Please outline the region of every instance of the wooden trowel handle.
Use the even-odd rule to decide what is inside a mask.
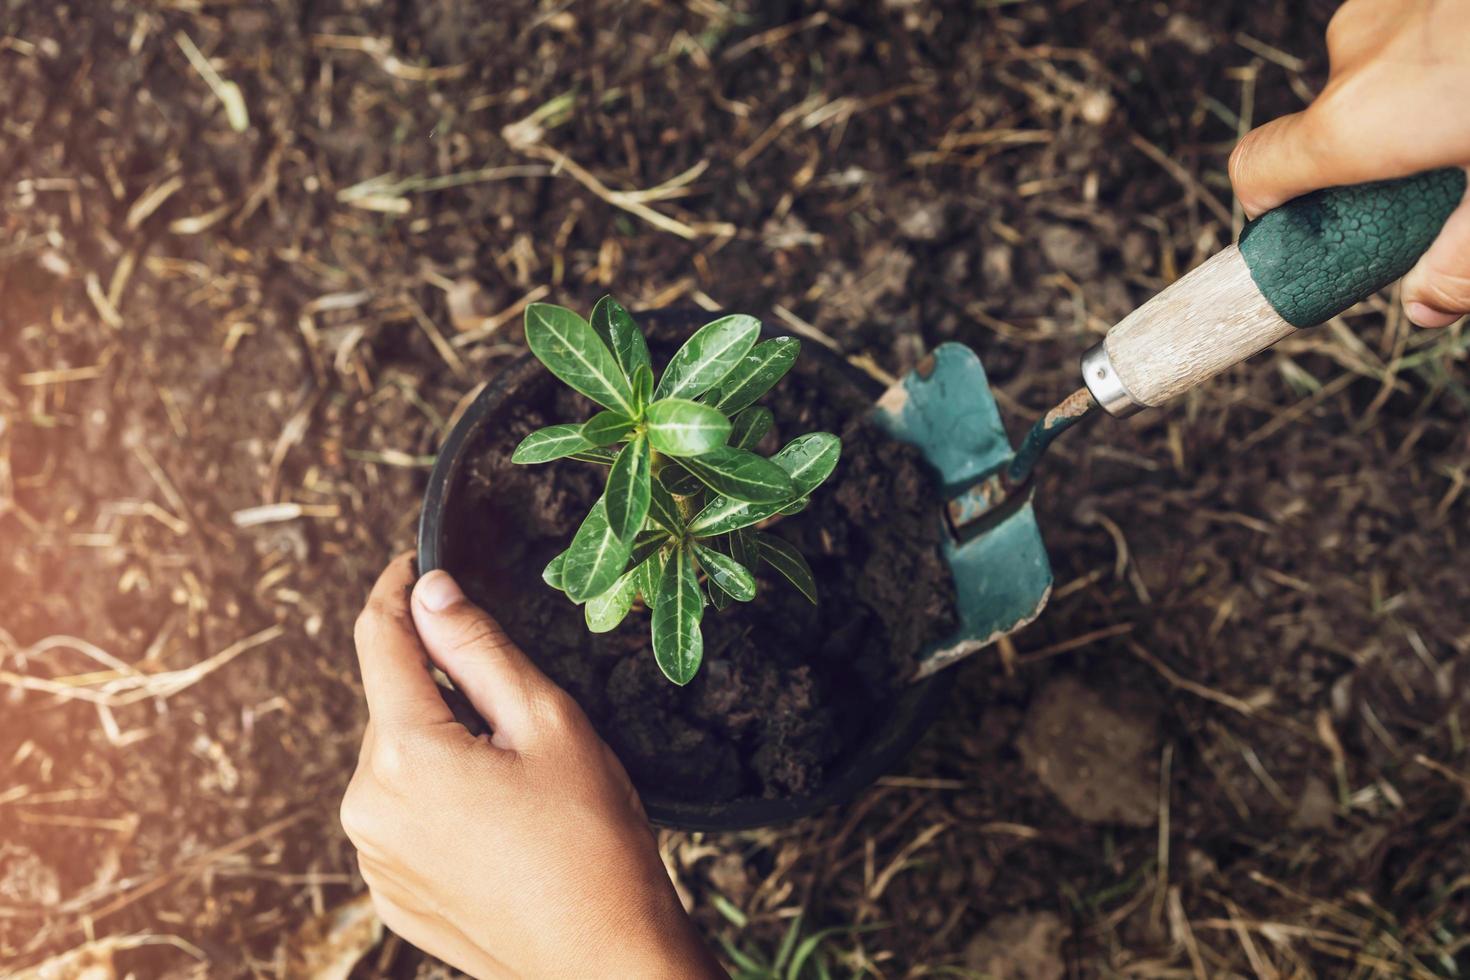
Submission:
[[[1448,167],[1401,179],[1325,189],[1299,197],[1247,224],[1239,241],[1181,278],[1116,325],[1082,360],[1084,380],[1099,404],[1116,416],[1157,406],[1283,339],[1295,330],[1320,324],[1404,275],[1425,252],[1466,193],[1466,171]]]

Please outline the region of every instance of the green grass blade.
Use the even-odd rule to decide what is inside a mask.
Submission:
[[[731,422],[716,410],[689,400],[674,398],[665,398],[648,405],[645,414],[647,432],[654,449],[671,456],[684,457],[699,455],[724,445],[730,434]]]
[[[623,448],[609,474],[605,495],[608,522],[614,534],[622,541],[631,545],[635,537],[642,528],[650,507],[650,474],[651,456],[647,437],[640,435]]]
[[[574,455],[592,448],[594,444],[581,433],[583,426],[576,424],[558,424],[539,429],[528,434],[514,450],[511,459],[514,464],[531,464],[542,463]]]
[[[737,413],[732,420],[732,429],[729,444],[740,449],[753,450],[758,443],[771,428],[774,422],[773,412],[763,406],[754,406]]]
[[[611,352],[588,323],[571,310],[548,304],[535,303],[528,306],[525,312],[525,336],[532,353],[557,377],[569,386],[607,408],[631,416],[634,412],[630,386]]]
[[[674,398],[692,399],[704,393],[720,382],[741,362],[754,346],[759,335],[759,321],[747,315],[733,315],[721,318],[706,325],[691,336],[669,362],[654,392],[655,399]]]
[[[786,965],[801,934],[801,927],[804,916],[799,915],[794,918],[783,936],[772,964],[773,970],[779,973]],[[792,977],[797,976],[793,972]]]
[[[699,625],[704,602],[688,548],[676,548],[665,563],[655,596],[652,620],[652,636],[655,658],[661,670],[673,683],[683,686],[693,678],[702,660],[703,643]]]
[[[735,600],[741,602],[748,602],[754,599],[756,592],[755,578],[748,569],[739,564],[732,558],[696,542],[693,547],[699,563],[715,586]]]
[[[817,588],[813,574],[806,560],[796,548],[783,539],[772,534],[757,532],[755,538],[761,557],[792,584],[813,604],[818,602]]]
[[[766,394],[794,365],[800,350],[800,341],[792,337],[782,337],[759,343],[749,353],[705,398],[705,403],[729,415],[744,409]]]
[[[744,450],[723,446],[702,455],[681,460],[681,465],[706,486],[716,493],[749,503],[788,502],[795,491],[792,480],[778,464]]]
[[[592,447],[605,447],[617,442],[634,429],[634,421],[620,412],[605,410],[596,414],[581,427],[581,434]]]
[[[576,533],[562,564],[562,578],[565,590],[574,601],[582,602],[599,595],[608,590],[625,569],[629,555],[629,547],[612,531],[607,519],[605,500],[599,499],[589,513]]]

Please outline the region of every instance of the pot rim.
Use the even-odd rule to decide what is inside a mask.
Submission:
[[[855,749],[835,770],[836,775],[811,794],[777,798],[741,798],[718,802],[660,799],[639,788],[648,818],[656,826],[691,831],[721,831],[742,830],[797,820],[849,799],[896,765],[921,738],[949,694],[948,671],[943,671],[911,684],[895,700],[878,733]],[[510,395],[542,368],[528,351],[504,367],[484,388],[454,426],[441,447],[426,486],[418,529],[417,560],[419,575],[443,567],[450,497],[469,448],[491,416],[500,409]],[[809,344],[802,354],[815,357],[875,401],[881,390],[881,385],[820,344]],[[704,310],[668,309],[639,313],[645,324],[676,321]],[[792,336],[789,332],[762,325],[763,336]]]

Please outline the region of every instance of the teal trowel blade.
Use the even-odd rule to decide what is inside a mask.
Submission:
[[[874,420],[893,437],[918,448],[932,467],[947,500],[955,498],[1009,462],[1013,453],[986,375],[977,355],[967,346],[949,342],[935,349],[919,366],[886,392],[874,408]],[[1033,621],[1047,603],[1053,582],[1051,569],[1030,500],[966,542],[955,539],[944,513],[934,515],[945,527],[943,552],[954,577],[960,621],[957,631],[924,651],[917,677],[928,675],[986,646]]]

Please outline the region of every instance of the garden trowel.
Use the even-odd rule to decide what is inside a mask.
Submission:
[[[1427,249],[1466,194],[1466,171],[1451,167],[1401,179],[1327,189],[1302,196],[1250,222],[1235,243],[1185,275],[1113,327],[1079,362],[1083,386],[1043,416],[1013,451],[979,357],[965,345],[940,345],[877,402],[873,417],[889,434],[920,449],[936,474],[946,501],[944,555],[954,576],[960,622],[956,632],[925,650],[914,679],[928,676],[1032,622],[1042,612],[1051,593],[1052,573],[1031,501],[1031,476],[1037,460],[1057,435],[1101,409],[1120,418],[1167,401],[1301,329],[1323,323],[1404,275]]]

